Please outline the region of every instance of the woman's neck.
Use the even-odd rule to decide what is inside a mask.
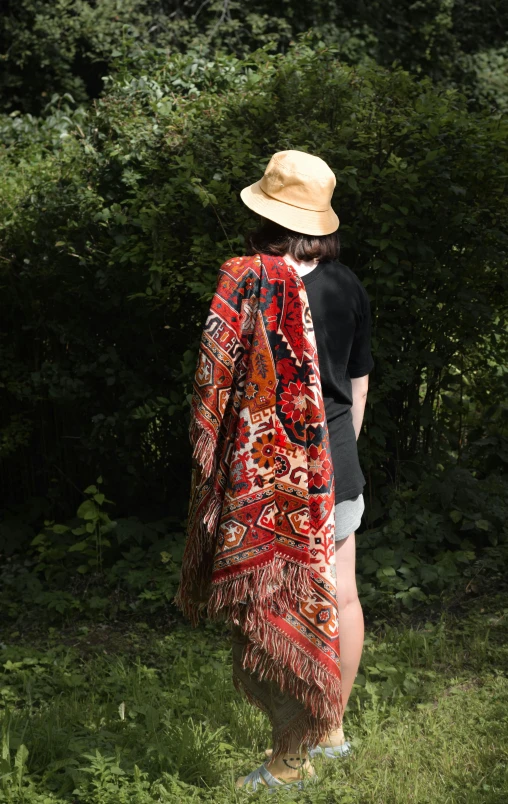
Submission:
[[[283,255],[283,259],[294,268],[298,271],[299,275],[302,276],[311,272],[317,266],[319,261],[317,258],[309,261],[297,260],[289,254]]]

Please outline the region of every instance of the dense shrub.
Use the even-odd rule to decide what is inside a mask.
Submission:
[[[8,497],[13,503],[32,495],[49,496],[55,514],[71,513],[80,498],[72,489],[86,487],[100,471],[120,511],[185,499],[188,457],[185,413],[198,340],[219,264],[244,248],[243,234],[254,221],[237,197],[242,186],[258,177],[272,151],[292,147],[320,154],[338,173],[334,203],[341,217],[342,259],[358,273],[371,296],[375,361],[361,447],[372,524],[385,510],[387,486],[415,482],[459,457],[466,441],[497,434],[505,453],[493,468],[503,473],[506,464],[506,409],[502,407],[506,385],[506,200],[507,124],[484,113],[468,114],[463,97],[454,91],[436,91],[428,80],[417,83],[404,71],[346,67],[328,50],[311,51],[301,46],[283,58],[260,52],[244,62],[227,56],[211,62],[194,55],[177,56],[149,74],[124,70],[117,79],[109,79],[107,95],[86,114],[59,112],[55,101],[46,123],[36,123],[40,141],[28,164],[15,143],[34,122],[19,116],[4,122],[11,143],[2,156],[2,169],[9,192],[2,219],[3,239],[0,263],[4,330],[2,342],[2,448]],[[484,459],[472,467],[481,476],[487,470]]]
[[[150,29],[150,18],[145,12],[147,4],[144,0],[102,0],[98,3],[85,0],[58,0],[48,3],[43,0],[4,0],[0,21],[0,94],[5,110],[21,110],[36,113],[42,110],[53,93],[70,93],[79,102],[95,96],[102,90],[102,78],[107,72],[110,61],[126,48],[133,47],[140,37],[146,43],[150,37],[142,34]]]
[[[317,0],[311,4],[302,0],[258,0],[246,4],[238,0],[99,0],[4,0],[0,17],[0,109],[39,113],[53,94],[70,93],[78,102],[97,97],[103,89],[103,80],[118,59],[141,58],[146,49],[158,49],[167,58],[177,51],[198,50],[205,58],[214,58],[217,51],[244,57],[258,47],[266,46],[284,54],[295,37],[312,29],[312,39],[338,47],[343,63],[356,64],[371,60],[388,67],[396,60],[406,69],[418,75],[428,75],[435,81],[464,88],[472,105],[484,102],[505,112],[508,104],[508,83],[506,71],[508,10],[503,0],[482,3],[469,0],[406,0],[394,4],[393,0],[353,3],[349,0]]]
[[[84,491],[84,499],[73,518],[61,523],[46,519],[37,533],[33,508],[24,504],[12,507],[0,530],[3,558],[0,567],[0,605],[4,624],[36,621],[41,628],[49,621],[70,624],[77,615],[87,621],[148,618],[168,623],[182,617],[172,604],[179,580],[185,538],[178,517],[167,514],[157,520],[143,521],[135,516],[115,517],[114,503],[101,492],[102,477]],[[502,584],[508,559],[508,478],[491,475],[481,481],[465,468],[452,466],[438,477],[428,476],[416,489],[405,483],[399,490],[391,490],[384,521],[360,533],[357,542],[358,591],[364,609],[370,619],[441,601],[446,603]]]

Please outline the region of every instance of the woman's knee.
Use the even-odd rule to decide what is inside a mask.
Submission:
[[[355,534],[354,532],[345,538],[335,543],[336,576],[337,588],[337,598],[339,610],[344,608],[354,602],[358,601],[358,594],[356,582],[356,553]]]
[[[340,580],[337,581],[337,599],[339,612],[356,603],[359,603],[359,598],[356,583],[341,584]]]

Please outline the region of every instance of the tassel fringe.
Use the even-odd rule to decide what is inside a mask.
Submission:
[[[290,562],[284,559],[276,557],[268,564],[262,567],[257,567],[213,585],[207,612],[211,618],[215,618],[221,609],[227,610],[229,619],[236,624],[243,623],[248,632],[257,628],[256,619],[260,610],[269,608],[284,616],[290,608],[296,607],[298,600],[307,600],[311,593],[310,572],[308,566]]]
[[[258,676],[260,680],[273,681],[282,692],[286,692],[300,701],[313,716],[336,722],[342,708],[340,678],[332,675],[327,669],[320,665],[269,623],[261,620],[256,633],[248,634],[249,642],[246,646],[243,658],[243,667]]]
[[[289,752],[290,747],[297,739],[300,745],[308,749],[317,746],[319,742],[324,741],[328,736],[330,731],[340,727],[342,723],[342,716],[339,723],[336,716],[328,722],[326,718],[316,717],[308,712],[304,712],[283,728],[277,730],[272,726],[272,737],[273,741],[272,752],[272,760]],[[236,690],[245,697],[250,703],[258,708],[270,717],[269,709],[262,700],[253,694],[251,689],[247,688],[237,676],[233,674],[233,683]]]
[[[209,478],[212,473],[215,455],[215,450],[217,442],[216,435],[205,427],[202,421],[198,416],[194,402],[192,406],[194,413],[189,431],[190,439],[193,450],[192,457],[200,466],[203,474],[203,478]]]
[[[218,495],[213,483],[210,478],[213,468],[216,439],[194,415],[189,432],[193,448],[193,457],[202,472],[199,481],[194,482],[190,497],[189,523],[196,523],[188,531],[183,558],[179,587],[174,598],[175,605],[181,610],[195,628],[201,617],[205,614],[209,597],[209,587],[213,564],[214,543],[223,501]],[[202,495],[201,501],[197,500],[198,493]]]
[[[231,624],[239,626],[248,640],[243,655],[243,668],[254,674],[261,680],[273,681],[280,690],[298,699],[308,711],[280,735],[275,746],[279,754],[284,753],[294,737],[299,737],[302,743],[313,745],[324,739],[327,733],[342,724],[341,680],[315,661],[271,624],[262,614],[268,608],[277,609],[282,615],[295,606],[297,599],[308,599],[310,591],[310,571],[305,567],[294,565],[277,558],[271,564],[217,584],[198,603],[195,593],[190,598],[181,594],[179,603],[183,603],[184,611],[195,625],[205,613],[212,619],[220,618]],[[269,715],[259,700],[248,694],[239,680],[233,677],[236,688],[246,694],[249,700]],[[278,588],[272,588],[278,582]]]

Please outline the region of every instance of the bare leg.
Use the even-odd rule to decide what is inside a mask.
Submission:
[[[342,680],[342,700],[344,709],[346,708],[358,669],[362,653],[364,637],[364,626],[363,611],[358,596],[356,581],[356,552],[355,531],[345,538],[335,543],[337,594],[339,622],[340,648]],[[327,739],[320,742],[321,747],[341,745],[345,740],[342,727],[330,732]],[[266,751],[269,756],[271,751]]]
[[[342,683],[342,700],[345,711],[358,670],[363,648],[364,636],[364,626],[363,611],[358,596],[356,581],[356,550],[355,531],[335,544],[337,593],[339,624]],[[344,741],[343,727],[330,732],[328,739],[320,742],[321,746],[341,745]],[[270,771],[275,775],[279,774],[270,767]],[[272,753],[268,749],[267,756]],[[280,764],[274,767],[280,768]]]
[[[289,748],[288,753],[274,760],[269,761],[267,765],[270,772],[273,775],[282,780],[292,780],[301,779],[304,773],[314,775],[315,771],[309,760],[307,748],[299,745],[298,740],[294,739]]]
[[[364,639],[364,626],[363,611],[358,596],[355,571],[356,555],[355,532],[335,543],[337,586],[337,595],[339,614],[340,651],[341,659],[342,685],[342,700],[344,709],[346,708],[360,662]]]
[[[357,592],[355,566],[356,560],[356,553],[355,532],[336,542],[335,547],[337,578],[337,591],[342,681],[342,700],[345,711],[358,669],[362,653],[364,637],[364,624],[363,613]],[[345,740],[343,731],[341,727],[329,733],[327,740],[320,742],[321,746],[341,745]]]

